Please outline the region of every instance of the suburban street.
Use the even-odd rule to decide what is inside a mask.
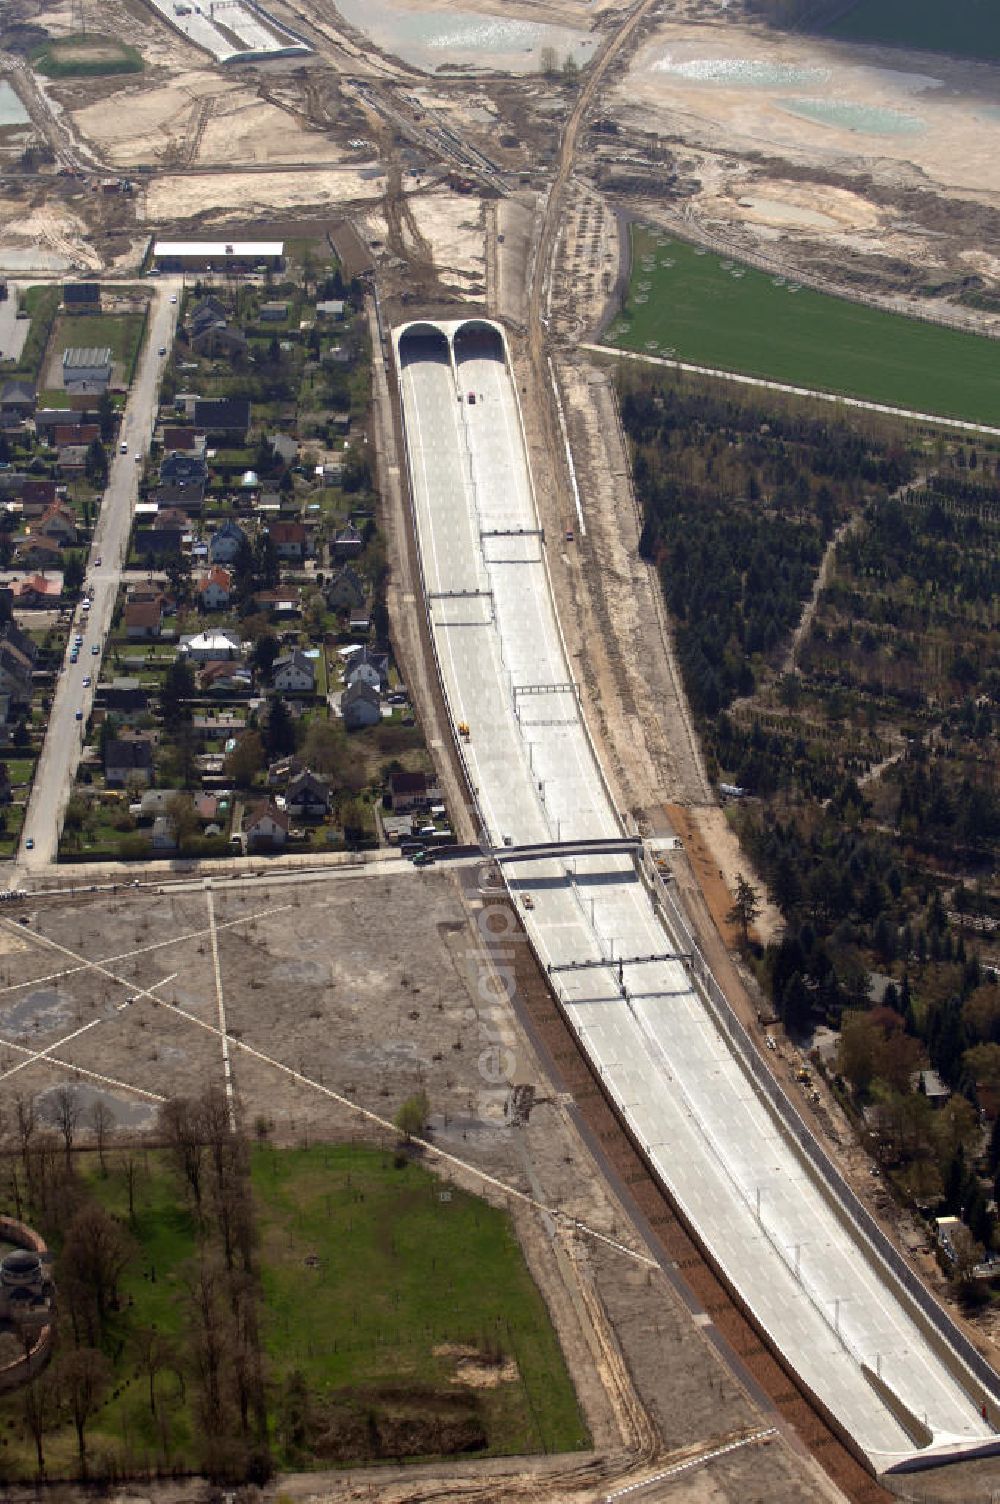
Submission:
[[[124,567],[141,467],[135,460],[146,456],[155,424],[160,382],[165,361],[158,353],[161,347],[171,348],[179,307],[181,278],[162,278],[148,285],[151,299],[146,339],[109,468],[109,480],[94,533],[86,574],[86,586],[94,592],[90,611],[76,610],[62,670],[55,685],[47,731],[23,825],[17,865],[21,875],[42,869],[56,860],[61,821],[76,772]],[[70,664],[74,636],[83,634],[78,663]],[[82,681],[89,676],[92,684],[85,689]],[[127,444],[127,453],[121,453],[121,443]]]

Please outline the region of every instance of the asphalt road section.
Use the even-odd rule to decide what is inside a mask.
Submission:
[[[162,278],[150,285],[151,303],[145,344],[126,406],[89,555],[85,586],[93,595],[89,611],[76,610],[64,662],[54,690],[47,730],[26,813],[17,860],[19,878],[55,863],[63,816],[79,762],[126,557],[142,465],[155,427],[159,389],[166,359],[157,352],[172,347],[182,284],[181,279]],[[70,661],[76,635],[83,637],[76,664]],[[91,685],[84,689],[83,680],[89,676]]]

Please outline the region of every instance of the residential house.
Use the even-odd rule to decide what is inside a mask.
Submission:
[[[39,651],[37,644],[28,632],[19,627],[12,616],[7,616],[0,625],[0,639],[15,648],[27,661],[32,668],[35,666]]]
[[[178,797],[179,789],[169,787],[161,789],[148,789],[143,792],[138,802],[138,818],[143,821],[151,821],[160,816],[167,814],[173,801]]]
[[[27,518],[41,515],[56,502],[56,482],[51,479],[26,479],[20,489],[23,515]]]
[[[38,520],[33,532],[52,539],[64,547],[74,546],[78,540],[76,515],[72,508],[58,503],[48,507]]]
[[[248,851],[278,850],[284,847],[288,836],[289,820],[288,814],[280,809],[271,801],[260,801],[247,806],[243,818],[242,831]]]
[[[297,460],[299,447],[296,439],[288,434],[279,433],[268,438],[272,450],[286,466],[293,466]]]
[[[67,445],[82,444],[89,445],[96,441],[100,442],[101,436],[99,424],[82,422],[76,425],[70,424],[60,424],[56,426],[53,435],[53,441],[57,447]]]
[[[344,300],[327,300],[316,303],[316,312],[318,316],[336,319],[340,319],[344,317],[345,304]]]
[[[204,454],[206,446],[204,435],[197,435],[193,428],[185,426],[165,426],[162,433],[162,441],[165,454],[177,453]]]
[[[114,680],[103,689],[103,699],[106,712],[122,720],[130,722],[136,720],[148,711],[148,696],[137,678],[122,677]]]
[[[241,549],[248,541],[246,533],[238,522],[227,519],[212,536],[209,543],[209,558],[213,564],[228,564],[234,562]]]
[[[398,845],[401,841],[411,839],[413,832],[413,821],[411,816],[407,815],[400,816],[384,814],[381,819],[382,829],[387,840],[390,845]]]
[[[328,780],[306,768],[293,778],[288,784],[285,800],[286,811],[295,818],[306,819],[321,819],[329,813],[331,798]]]
[[[20,497],[24,486],[29,479],[24,471],[6,470],[0,472],[0,502],[8,506]]]
[[[153,780],[153,749],[151,740],[143,737],[110,738],[105,742],[104,757],[105,780],[108,788],[123,787],[131,785],[148,786]]]
[[[345,684],[349,686],[362,681],[382,694],[388,689],[389,673],[389,665],[388,654],[364,646],[353,652],[347,660],[344,672]]]
[[[230,630],[215,629],[181,637],[180,652],[196,663],[207,663],[211,661],[228,661],[242,658],[241,642],[238,633]]]
[[[305,765],[301,758],[293,754],[276,760],[269,765],[267,775],[267,782],[269,787],[282,787],[305,769]]]
[[[165,520],[162,514],[156,517],[153,527],[138,529],[134,536],[134,545],[136,553],[145,565],[151,567],[155,564],[162,564],[181,555],[183,544],[190,532],[190,520],[185,517],[183,526]]]
[[[249,399],[237,398],[208,399],[199,397],[194,402],[193,422],[195,427],[220,438],[239,444],[245,443],[251,424],[251,405]]]
[[[58,606],[63,593],[64,577],[62,571],[51,571],[46,574],[34,574],[14,582],[12,589],[17,605],[24,608],[38,608]]]
[[[128,601],[125,608],[124,621],[126,636],[130,641],[154,639],[160,637],[162,630],[162,603],[158,601]]]
[[[56,466],[60,475],[69,478],[81,476],[85,471],[88,451],[88,445],[63,445],[57,450],[56,461]]]
[[[204,358],[215,359],[222,357],[239,360],[247,358],[249,351],[249,343],[242,331],[229,325],[228,320],[222,319],[208,324],[197,332],[192,333],[190,342],[192,350],[198,355]]]
[[[206,481],[197,480],[160,483],[152,493],[153,501],[161,510],[171,508],[183,510],[189,517],[200,515],[204,504]]]
[[[225,609],[229,604],[232,592],[232,577],[229,571],[219,566],[214,566],[197,582],[196,591],[199,603],[203,610],[212,611]]]
[[[62,548],[59,542],[46,536],[33,534],[20,539],[15,548],[16,563],[25,568],[43,571],[60,565],[62,558]]]
[[[206,662],[197,671],[197,684],[201,692],[222,695],[250,695],[253,689],[253,676],[251,670],[238,662],[224,660]]]
[[[435,801],[438,793],[437,789],[431,790],[427,776],[421,772],[411,772],[401,771],[390,775],[390,800],[392,811],[398,815],[426,809]]]
[[[377,692],[364,682],[359,681],[344,690],[340,702],[341,715],[347,729],[356,729],[377,724],[381,718],[380,700]]]
[[[9,423],[19,423],[32,416],[36,406],[36,396],[34,387],[28,382],[16,380],[9,380],[0,385],[0,420],[5,426]]]
[[[203,328],[219,320],[225,320],[228,316],[228,310],[221,300],[213,294],[209,294],[198,300],[191,309],[188,321],[192,329]]]
[[[267,531],[279,559],[287,562],[302,563],[306,549],[306,530],[302,522],[276,521],[269,523]]]
[[[0,643],[0,694],[9,696],[12,706],[30,705],[32,690],[32,674],[34,659],[22,650],[16,642],[4,638]]]
[[[325,595],[328,606],[335,611],[346,611],[358,608],[365,602],[367,593],[363,579],[352,566],[347,565],[330,578],[325,589]]]
[[[301,594],[297,585],[284,584],[275,588],[256,591],[253,596],[253,603],[256,611],[265,612],[276,621],[291,621],[301,614]]]
[[[163,853],[177,851],[178,847],[176,823],[170,815],[159,815],[154,820],[151,839],[152,851]]]
[[[287,302],[275,300],[263,303],[259,310],[259,317],[262,322],[281,322],[286,320],[288,316],[288,306]]]
[[[364,545],[361,533],[352,523],[348,523],[335,536],[333,543],[333,553],[335,558],[341,562],[357,556],[363,551]]]
[[[217,821],[220,813],[220,800],[218,796],[205,792],[196,793],[193,800],[195,814],[202,823]]]
[[[926,1097],[933,1107],[940,1108],[946,1105],[952,1093],[950,1089],[936,1070],[929,1068],[915,1073],[911,1078],[911,1087]]]
[[[72,425],[75,429],[83,424],[83,413],[77,410],[64,408],[42,408],[35,411],[34,420],[37,437],[51,443],[53,440],[55,429],[60,426]]]
[[[155,602],[161,605],[164,615],[172,614],[175,604],[169,596],[160,585],[154,582],[144,582],[139,584],[131,585],[128,589],[128,602]]]
[[[315,686],[315,669],[313,661],[297,648],[275,659],[272,669],[272,683],[274,688],[282,693],[312,693]]]
[[[367,634],[371,626],[370,604],[366,603],[350,611],[348,627],[351,633],[359,635]]]
[[[193,451],[172,451],[165,454],[159,466],[159,479],[161,483],[188,483],[206,480],[208,472],[207,463],[203,454]]]

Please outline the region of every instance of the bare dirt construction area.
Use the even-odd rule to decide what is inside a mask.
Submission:
[[[511,1210],[530,1266],[551,1309],[590,1430],[595,1452],[561,1459],[516,1459],[455,1469],[456,1496],[596,1499],[616,1480],[640,1478],[736,1442],[743,1448],[709,1463],[715,1492],[674,1487],[677,1498],[741,1499],[752,1475],[777,1502],[837,1495],[778,1434],[767,1402],[732,1376],[697,1310],[686,1303],[648,1252],[585,1142],[570,1097],[553,1084],[496,971],[527,944],[505,905],[485,907],[477,889],[448,872],[411,872],[398,877],[338,875],[322,881],[227,881],[175,891],[30,900],[27,926],[0,919],[0,1070],[5,1100],[34,1096],[44,1119],[56,1087],[69,1085],[84,1109],[99,1100],[114,1113],[117,1136],[151,1133],[163,1099],[223,1083],[228,1052],[238,1108],[248,1123],[264,1121],[278,1142],[394,1141],[391,1117],[405,1098],[422,1087],[431,1101],[429,1166]],[[349,1499],[358,1480],[346,1474],[295,1483],[295,1498]],[[406,1469],[406,1497],[416,1500],[441,1488],[441,1472]],[[402,1477],[365,1471],[365,1496],[396,1499]]]
[[[0,1070],[6,1099],[34,1095],[43,1117],[55,1088],[70,1083],[83,1108],[101,1098],[122,1134],[153,1134],[160,1102],[225,1080],[228,1053],[238,1106],[248,1123],[261,1118],[281,1143],[360,1139],[392,1143],[391,1118],[404,1098],[423,1088],[432,1102],[430,1167],[513,1211],[526,1256],[555,1320],[597,1453],[580,1476],[579,1456],[548,1464],[546,1496],[590,1498],[612,1478],[640,1474],[678,1451],[697,1454],[769,1429],[774,1419],[734,1379],[635,1231],[579,1134],[569,1098],[554,1087],[497,978],[505,954],[526,943],[506,907],[487,911],[479,894],[449,873],[409,871],[397,877],[332,877],[322,881],[229,881],[156,893],[107,893],[80,900],[32,898],[27,926],[0,919]],[[778,1499],[799,1499],[802,1463],[780,1443],[762,1450],[747,1444]],[[320,1497],[348,1496],[339,1481]]]
[[[156,86],[123,81],[112,97],[75,109],[73,117],[76,127],[107,159],[120,167],[161,166],[302,164],[339,162],[344,155],[326,132],[310,129],[291,112],[261,98],[252,78],[246,81],[205,69],[189,69]]]
[[[378,180],[364,179],[354,170],[321,169],[311,171],[170,175],[157,178],[146,195],[145,218],[147,222],[161,224],[168,219],[173,222],[204,216],[202,223],[207,225],[251,213],[313,207],[324,213],[348,205],[360,207],[365,200],[376,200],[382,192]]]

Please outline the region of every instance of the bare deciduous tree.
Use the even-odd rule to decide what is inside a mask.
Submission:
[[[135,1214],[135,1187],[140,1166],[139,1161],[130,1150],[126,1155],[123,1166],[126,1182],[128,1202],[128,1212],[130,1222],[134,1222]]]
[[[200,1220],[202,1212],[203,1180],[205,1149],[202,1134],[201,1116],[195,1103],[185,1098],[171,1098],[161,1106],[159,1117],[161,1131],[166,1139],[169,1151],[192,1196],[196,1214]]]
[[[103,1399],[110,1377],[110,1365],[103,1353],[92,1347],[80,1347],[64,1353],[58,1361],[55,1378],[63,1401],[72,1419],[77,1438],[81,1479],[87,1479],[86,1426]]]
[[[149,1405],[151,1414],[156,1416],[156,1378],[161,1371],[174,1365],[176,1361],[176,1354],[172,1344],[154,1325],[137,1329],[132,1338],[133,1344],[140,1366],[147,1376],[149,1387]]]
[[[26,1178],[28,1174],[28,1163],[31,1144],[37,1124],[34,1098],[18,1095],[15,1100],[16,1126],[19,1148]]]
[[[88,1331],[93,1342],[100,1333],[109,1313],[117,1303],[118,1283],[134,1254],[134,1245],[126,1230],[96,1202],[86,1202],[74,1216],[67,1230],[61,1262],[63,1284],[70,1287],[74,1284],[92,1296],[97,1324],[96,1333],[88,1321]]]
[[[105,1153],[108,1139],[115,1133],[116,1121],[113,1111],[100,1097],[93,1102],[88,1116],[97,1149],[101,1175],[107,1176]]]
[[[44,1441],[46,1432],[54,1419],[57,1406],[57,1394],[52,1371],[48,1370],[38,1375],[22,1388],[20,1395],[21,1413],[36,1450],[37,1473],[40,1479],[45,1477]]]
[[[69,1087],[62,1087],[55,1093],[54,1102],[55,1124],[63,1139],[67,1162],[69,1161],[80,1119],[80,1105],[75,1092]]]

